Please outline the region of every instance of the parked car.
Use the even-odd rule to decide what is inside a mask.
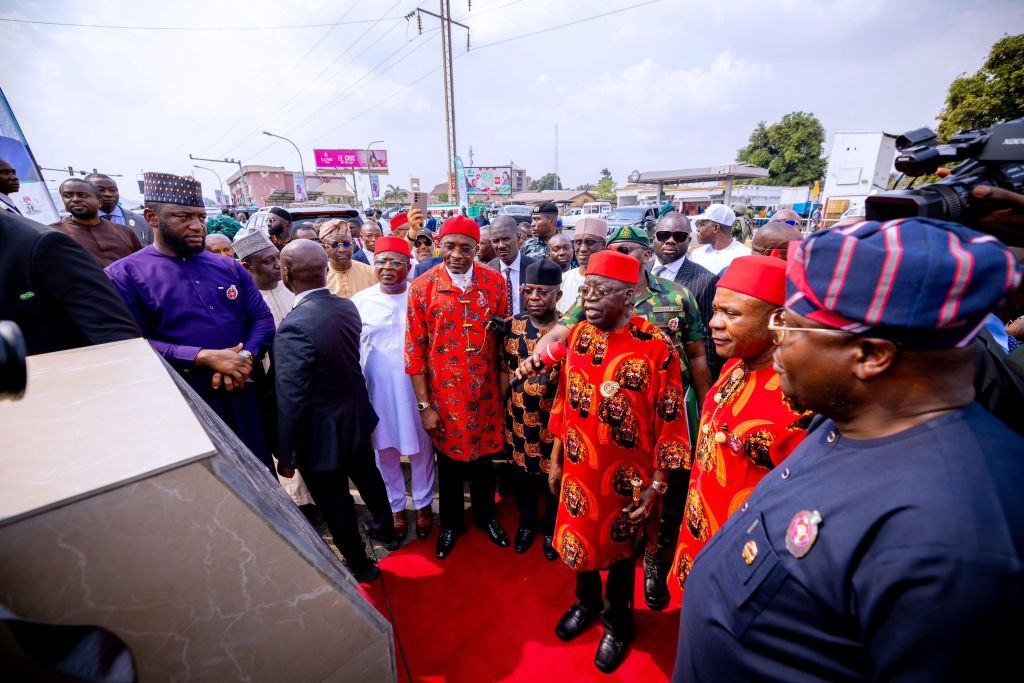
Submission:
[[[321,206],[295,207],[286,209],[294,218],[290,229],[294,230],[302,226],[312,226],[318,219],[349,218],[359,216],[359,211],[348,205],[323,205]],[[243,229],[236,234],[235,241],[245,234],[249,234],[253,230],[259,230],[267,235],[266,223],[271,207],[263,207],[250,216]]]
[[[647,206],[635,205],[615,208],[605,217],[610,230],[626,225],[635,226],[644,230],[648,230],[656,224],[658,215],[658,207],[653,205]]]
[[[584,216],[583,207],[569,208],[561,218],[563,228],[575,228],[578,220]]]
[[[509,204],[502,207],[498,210],[498,215],[508,215],[514,218],[517,223],[531,223],[533,210],[530,206]]]

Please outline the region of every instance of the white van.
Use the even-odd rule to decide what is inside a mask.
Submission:
[[[604,201],[603,201],[585,203],[582,207],[582,213],[584,216],[595,215],[605,219],[612,209],[611,202]]]

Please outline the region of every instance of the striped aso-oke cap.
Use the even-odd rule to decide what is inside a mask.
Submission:
[[[923,218],[906,218],[882,223],[870,221],[815,233],[788,251],[786,307],[825,326],[921,348],[950,348],[967,346],[978,334],[986,316],[1021,282],[1021,272],[1011,251],[997,239],[955,223]]]

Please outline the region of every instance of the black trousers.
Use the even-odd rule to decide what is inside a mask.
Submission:
[[[519,514],[519,527],[525,529],[535,529],[539,526],[543,535],[550,536],[554,533],[558,502],[557,497],[551,493],[548,483],[547,475],[543,473],[533,474],[528,472],[522,468],[517,467],[513,483],[513,494]],[[538,516],[538,504],[539,500],[543,500],[544,512],[542,516]]]
[[[472,461],[464,462],[453,459],[438,451],[437,456],[438,503],[441,528],[460,530],[464,529],[464,481],[469,481],[473,519],[478,526],[484,527],[495,518],[495,503],[496,481],[492,455],[486,455]]]
[[[600,612],[603,625],[618,639],[632,640],[634,635],[633,624],[632,603],[635,581],[635,557],[631,556],[608,566],[604,597],[602,599],[602,584],[599,570],[577,572],[576,585],[576,597],[579,604],[592,613]]]
[[[354,499],[349,490],[349,478],[354,484],[372,516],[372,529],[383,535],[394,534],[394,527],[385,485],[375,462],[372,448],[367,447],[358,451],[345,459],[343,468],[326,471],[316,471],[299,468],[314,501],[324,518],[335,544],[354,573],[358,573],[368,568],[369,562],[360,533]]]
[[[688,470],[671,470],[668,474],[668,490],[662,498],[661,515],[658,533],[656,555],[659,561],[659,571],[663,577],[673,558],[684,513],[690,473]],[[652,549],[649,545],[645,557],[650,553]]]

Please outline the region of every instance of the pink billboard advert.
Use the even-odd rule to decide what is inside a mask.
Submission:
[[[344,149],[315,149],[314,152],[317,170],[371,171],[377,173],[384,174],[388,173],[387,154],[386,150]]]

